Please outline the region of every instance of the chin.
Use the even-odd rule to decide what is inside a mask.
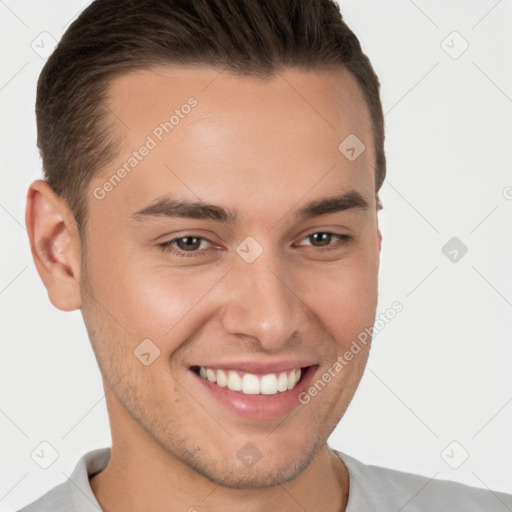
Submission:
[[[237,460],[231,467],[227,466],[225,462],[220,465],[211,464],[207,463],[203,464],[199,460],[190,465],[195,471],[216,484],[223,487],[235,489],[260,489],[273,487],[284,484],[294,479],[304,471],[311,461],[301,456],[294,455],[292,459],[275,465],[271,460],[264,463],[262,459],[252,467],[246,467]]]

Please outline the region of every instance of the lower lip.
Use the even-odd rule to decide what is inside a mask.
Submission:
[[[202,377],[195,372],[190,370],[201,386],[226,408],[240,416],[252,419],[274,419],[290,413],[301,404],[299,400],[299,395],[305,391],[309,386],[319,366],[311,366],[306,368],[300,380],[293,389],[273,395],[247,395],[240,392],[231,390],[226,387],[221,387]]]

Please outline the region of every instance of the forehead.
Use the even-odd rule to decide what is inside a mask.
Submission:
[[[110,123],[120,137],[121,145],[118,156],[94,182],[92,186],[101,186],[123,166],[122,181],[109,188],[108,203],[112,206],[140,208],[155,198],[167,194],[212,200],[237,210],[245,206],[264,212],[268,205],[263,200],[294,203],[311,191],[310,199],[335,189],[357,189],[370,200],[374,192],[374,153],[370,115],[363,95],[353,75],[344,69],[333,71],[316,71],[296,69],[284,69],[267,78],[235,76],[218,69],[201,67],[162,67],[132,72],[118,77],[110,84],[107,100]],[[356,136],[367,148],[356,161],[350,161],[338,147],[348,137]],[[139,150],[144,147],[151,147],[141,159]],[[252,204],[245,199],[256,198]]]
[[[113,120],[120,122],[119,128],[129,138],[131,130],[135,128],[150,130],[156,120],[165,120],[190,97],[196,97],[201,107],[195,110],[195,121],[205,125],[214,123],[215,118],[240,122],[243,117],[245,127],[266,127],[271,134],[276,116],[281,116],[280,123],[292,125],[298,119],[303,120],[295,130],[302,126],[318,130],[320,134],[329,130],[343,134],[343,130],[356,129],[362,134],[371,126],[369,112],[362,92],[354,76],[348,71],[342,68],[334,71],[286,68],[266,77],[241,76],[225,70],[207,67],[172,67],[168,66],[133,71],[119,76],[109,85],[108,96],[109,111]]]

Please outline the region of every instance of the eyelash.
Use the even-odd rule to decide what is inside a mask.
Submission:
[[[165,242],[158,244],[164,251],[179,257],[193,257],[202,256],[206,253],[211,251],[211,249],[207,249],[191,251],[184,251],[173,247],[172,244],[177,241],[189,238],[195,238],[201,241],[205,241],[212,243],[211,241],[204,237],[193,235],[195,234],[189,234],[175,238]],[[327,234],[338,238],[338,243],[334,244],[330,244],[326,247],[311,247],[316,251],[327,251],[334,250],[347,245],[354,239],[352,235],[340,234],[324,231],[320,231],[309,234],[301,239],[302,241],[309,238],[316,234]]]

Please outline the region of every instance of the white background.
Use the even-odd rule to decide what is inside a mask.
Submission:
[[[329,441],[332,446],[365,462],[512,493],[512,199],[512,115],[512,0],[386,0],[348,0],[341,3],[344,18],[358,36],[380,77],[387,129],[388,176],[381,193],[384,209],[379,215],[384,238],[382,257],[378,314],[399,300],[405,308],[375,339],[368,366],[355,399]],[[31,180],[41,177],[41,163],[37,152],[34,107],[36,82],[44,61],[30,45],[52,44],[46,32],[57,39],[86,4],[76,0],[64,2],[0,0],[0,120],[0,260],[0,511],[16,510],[66,478],[83,452],[111,444],[101,378],[79,312],[63,313],[51,305],[32,261],[24,224],[25,193]],[[29,455],[41,441],[48,441],[59,452],[59,459],[46,471],[35,464]],[[441,248],[455,235],[468,247],[468,253],[455,264],[444,255]],[[458,443],[447,451],[455,461],[467,451],[470,458],[458,469],[451,469],[440,454],[453,441]],[[448,55],[462,49],[463,40],[451,32],[457,31],[470,45],[457,60]]]

